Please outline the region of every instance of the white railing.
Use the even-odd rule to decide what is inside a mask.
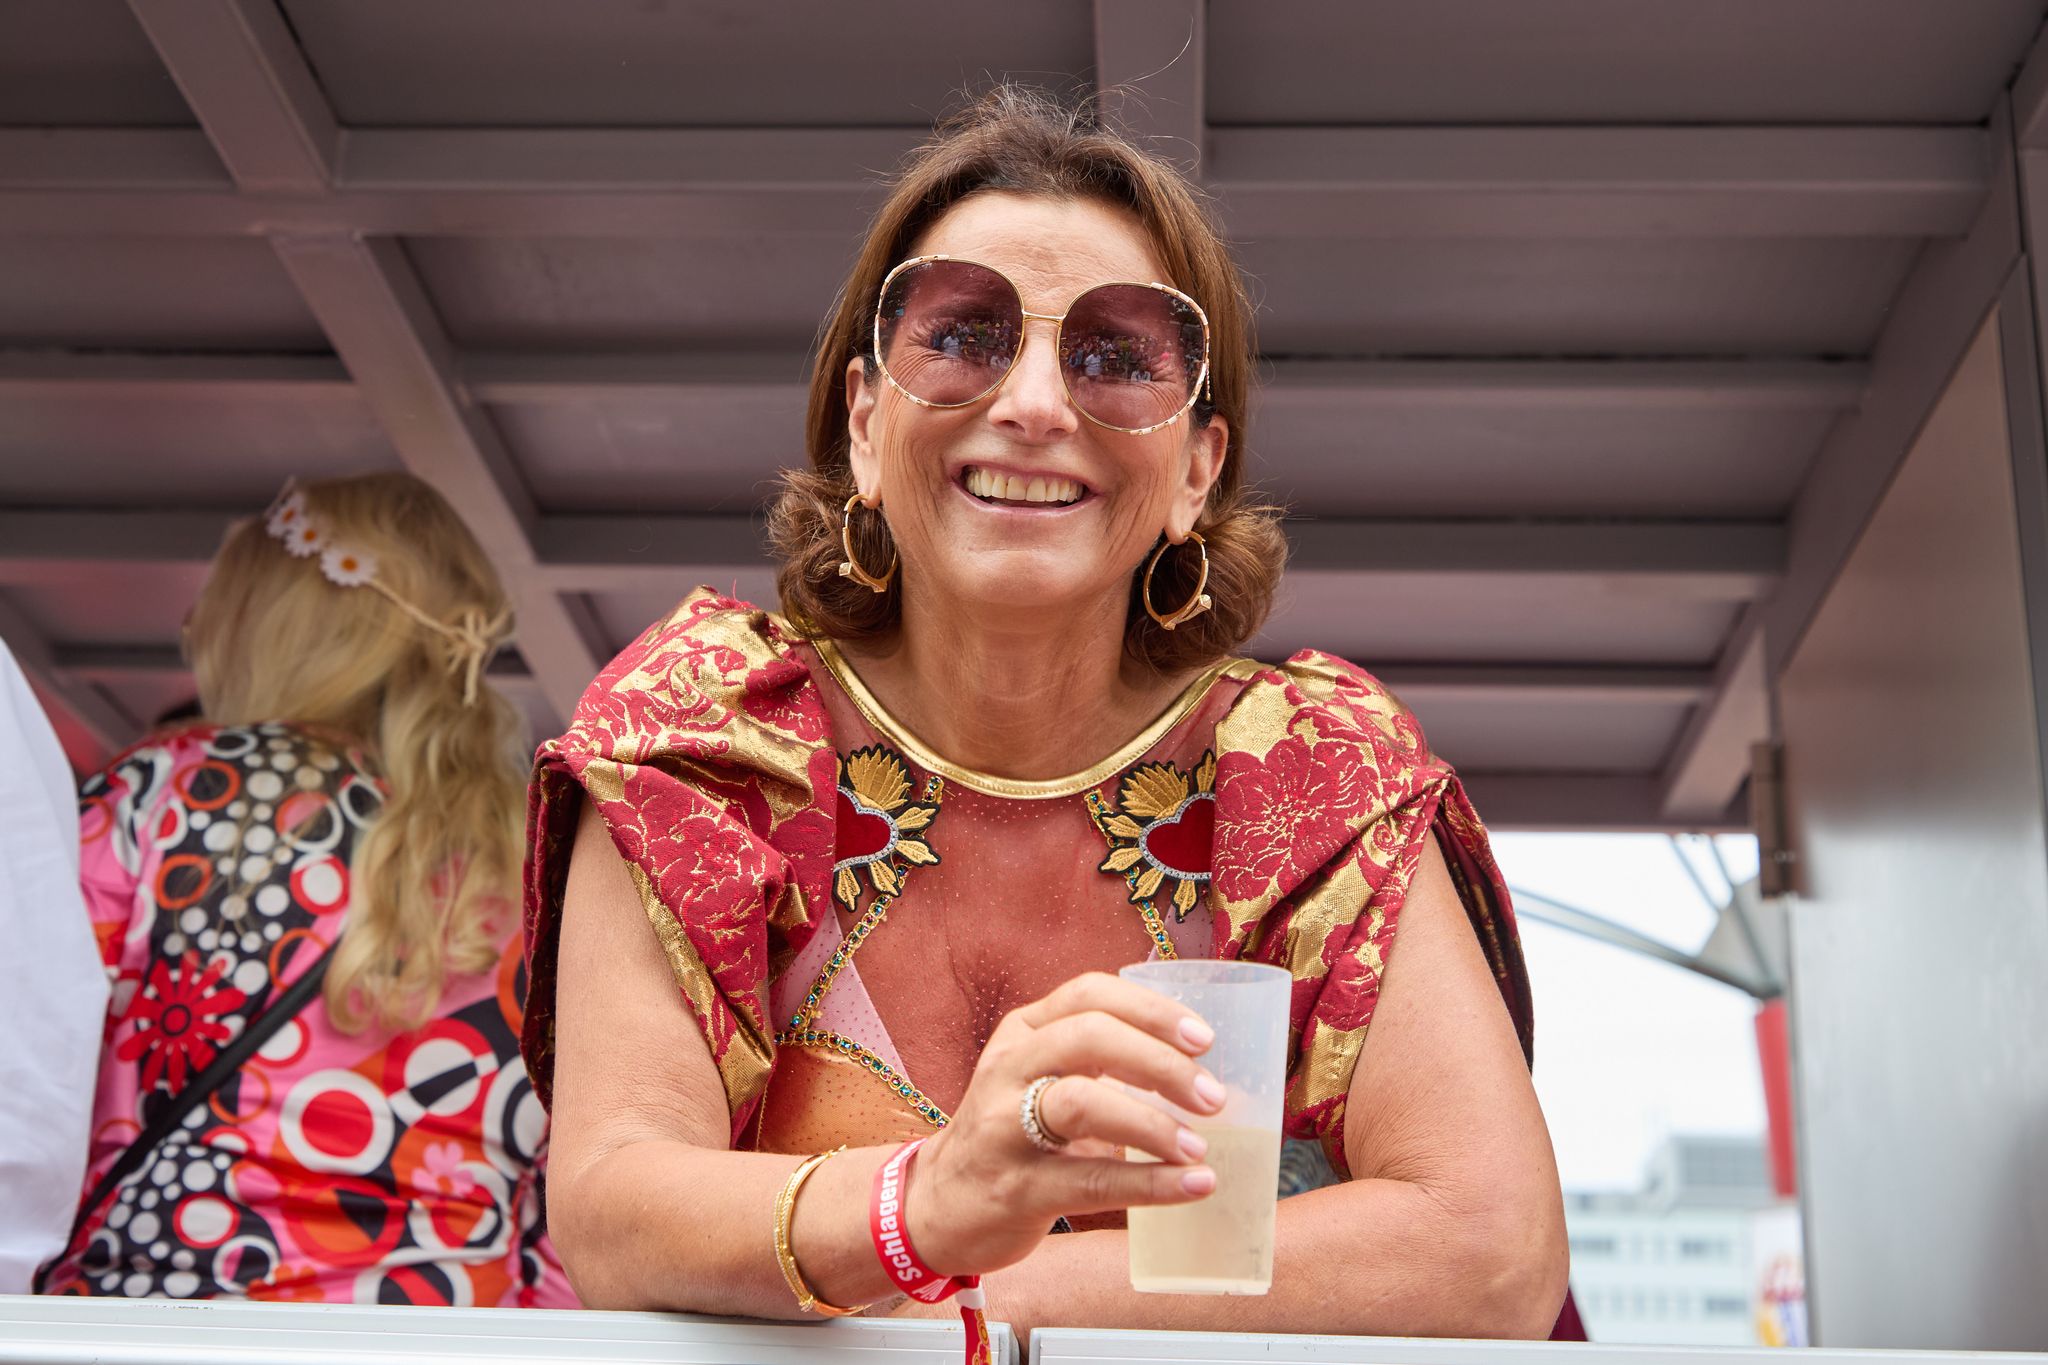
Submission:
[[[879,1365],[901,1361],[924,1365],[957,1365],[963,1354],[960,1322],[845,1319],[818,1323],[778,1323],[673,1314],[394,1307],[0,1296],[0,1362],[17,1365],[414,1365],[419,1362],[517,1362],[522,1365],[845,1365]],[[1016,1343],[1008,1328],[990,1324],[997,1362],[1017,1365]]]
[[[569,1312],[0,1296],[0,1364],[30,1365],[394,1365],[398,1362],[517,1362],[521,1365],[878,1365],[951,1365],[962,1357],[958,1322],[853,1319],[799,1324],[647,1313]],[[1112,1362],[1154,1362],[1160,1365],[2048,1365],[2048,1354],[1631,1346],[1379,1338],[1041,1329],[1033,1334],[1028,1365],[1108,1365]],[[1006,1325],[990,1324],[997,1361],[1018,1365],[1016,1342]]]
[[[1031,1335],[1030,1365],[1104,1365],[1108,1362],[1154,1362],[1163,1365],[2048,1365],[2048,1354],[1656,1346],[1349,1337],[1040,1329]]]

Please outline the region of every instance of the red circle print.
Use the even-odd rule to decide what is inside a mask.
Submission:
[[[326,1089],[307,1104],[302,1120],[305,1142],[324,1153],[337,1158],[353,1158],[369,1144],[376,1129],[375,1118],[362,1098],[346,1091]]]

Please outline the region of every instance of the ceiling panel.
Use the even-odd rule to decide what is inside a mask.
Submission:
[[[738,349],[806,349],[830,306],[859,242],[851,233],[837,246],[769,236],[682,240],[638,239],[415,239],[407,247],[453,338],[465,346],[501,349],[611,349],[710,346]]]
[[[1996,99],[2041,20],[2043,5],[2035,0],[1604,0],[1210,0],[1205,98],[1215,123],[1977,123]]]
[[[38,582],[9,584],[6,596],[47,642],[63,645],[176,645],[187,613],[205,582],[206,565],[108,562],[70,566]]]
[[[265,241],[254,239],[138,238],[7,238],[0,250],[0,346],[49,346],[134,349],[329,351],[327,340]]]
[[[0,6],[0,126],[150,127],[189,126],[196,122],[171,77],[157,58],[138,22],[122,0],[8,0]]]
[[[1918,251],[1918,243],[1899,240],[1426,240],[1360,241],[1312,240],[1242,243],[1238,252],[1256,302],[1260,346],[1269,355],[1648,356],[1865,355]]]
[[[696,125],[701,126],[918,125],[943,110],[956,89],[996,71],[1061,83],[1088,78],[1093,61],[1091,0],[1057,0],[933,8],[920,0],[780,0],[769,6],[742,0],[581,0],[570,10],[551,0],[285,0],[284,8],[342,122],[366,126]]]
[[[310,401],[248,402],[157,394],[110,399],[104,395],[15,395],[0,404],[0,500],[19,505],[110,506],[262,507],[287,477],[324,478],[399,468],[399,460],[381,429],[353,395]]]
[[[1429,697],[1411,701],[1432,749],[1454,765],[1477,771],[1515,772],[1637,773],[1655,769],[1670,751],[1692,710],[1689,705],[1546,700],[1505,691],[1474,698]]]
[[[1250,652],[1270,660],[1307,646],[1337,654],[1369,669],[1384,662],[1486,662],[1710,664],[1738,614],[1738,603],[1680,596],[1654,587],[1588,589],[1588,579],[1529,574],[1511,578],[1372,574],[1296,570],[1285,575],[1274,614]]]
[[[547,510],[563,512],[648,511],[683,512],[747,511],[769,497],[779,467],[804,461],[802,396],[796,389],[763,387],[672,397],[621,397],[615,400],[494,408],[495,419],[537,501]]]
[[[1297,394],[1253,414],[1250,476],[1282,504],[1327,516],[1426,517],[1602,516],[1625,517],[1768,518],[1785,514],[1835,414],[1824,410],[1771,408],[1733,401],[1648,406],[1448,400],[1364,405],[1350,395],[1305,398]]]

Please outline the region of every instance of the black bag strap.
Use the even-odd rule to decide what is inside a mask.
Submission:
[[[340,941],[339,935],[313,963],[176,1095],[159,1108],[154,1119],[129,1145],[81,1203],[63,1249],[39,1267],[32,1287],[35,1293],[45,1293],[48,1276],[70,1253],[93,1212],[145,1161],[186,1116],[216,1093],[277,1030],[302,1012],[321,989],[331,959]]]

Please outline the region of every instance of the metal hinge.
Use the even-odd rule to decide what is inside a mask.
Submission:
[[[1752,826],[1758,843],[1759,865],[1758,891],[1764,897],[1791,894],[1796,856],[1790,844],[1785,807],[1782,746],[1772,742],[1758,742],[1751,746],[1751,771],[1749,787]]]

